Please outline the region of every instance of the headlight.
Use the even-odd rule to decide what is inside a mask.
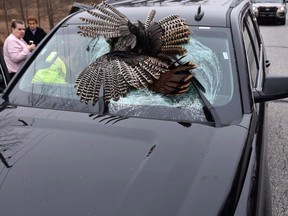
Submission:
[[[258,7],[254,6],[252,8],[256,15],[258,12]]]
[[[282,6],[278,8],[277,12],[284,12],[285,10],[286,9]]]

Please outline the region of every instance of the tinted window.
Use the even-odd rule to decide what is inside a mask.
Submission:
[[[258,31],[255,30],[256,26],[255,27],[255,22],[249,13],[247,13],[247,15],[243,22],[244,24],[244,29],[243,34],[245,47],[246,51],[249,70],[251,78],[252,86],[255,87],[258,72],[259,68],[260,48],[260,40],[257,33]]]

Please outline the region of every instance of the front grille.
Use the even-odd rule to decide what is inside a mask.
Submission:
[[[276,13],[276,12],[278,8],[276,7],[259,7],[259,12],[268,13]]]
[[[264,17],[268,18],[271,17],[271,18],[276,16],[276,13],[278,9],[277,7],[259,7],[259,17],[263,17],[264,19]]]

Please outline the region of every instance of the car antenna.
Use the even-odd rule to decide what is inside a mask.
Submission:
[[[197,14],[195,14],[195,18],[194,16],[195,21],[201,21],[204,15],[204,12],[202,12],[201,7],[201,5],[198,7]]]

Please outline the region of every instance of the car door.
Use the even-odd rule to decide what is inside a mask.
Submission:
[[[9,76],[8,72],[3,56],[3,55],[0,51],[0,93],[2,93],[5,88],[6,88],[9,81]]]
[[[269,175],[266,152],[267,144],[267,110],[266,112],[267,103],[264,102],[256,103],[254,99],[253,108],[255,113],[254,117],[255,131],[253,129],[255,147],[256,149],[256,159],[258,168],[255,174],[256,178],[255,184],[257,188],[257,192],[255,195],[257,206],[261,206],[256,211],[254,215],[270,215],[270,211],[266,210],[271,208],[271,204],[270,191]],[[265,77],[268,72],[269,63],[266,59],[265,47],[260,32],[257,22],[255,17],[251,11],[249,11],[246,16],[244,20],[243,36],[247,57],[248,67],[248,71],[250,79],[250,84],[251,92],[257,89],[262,89]]]

